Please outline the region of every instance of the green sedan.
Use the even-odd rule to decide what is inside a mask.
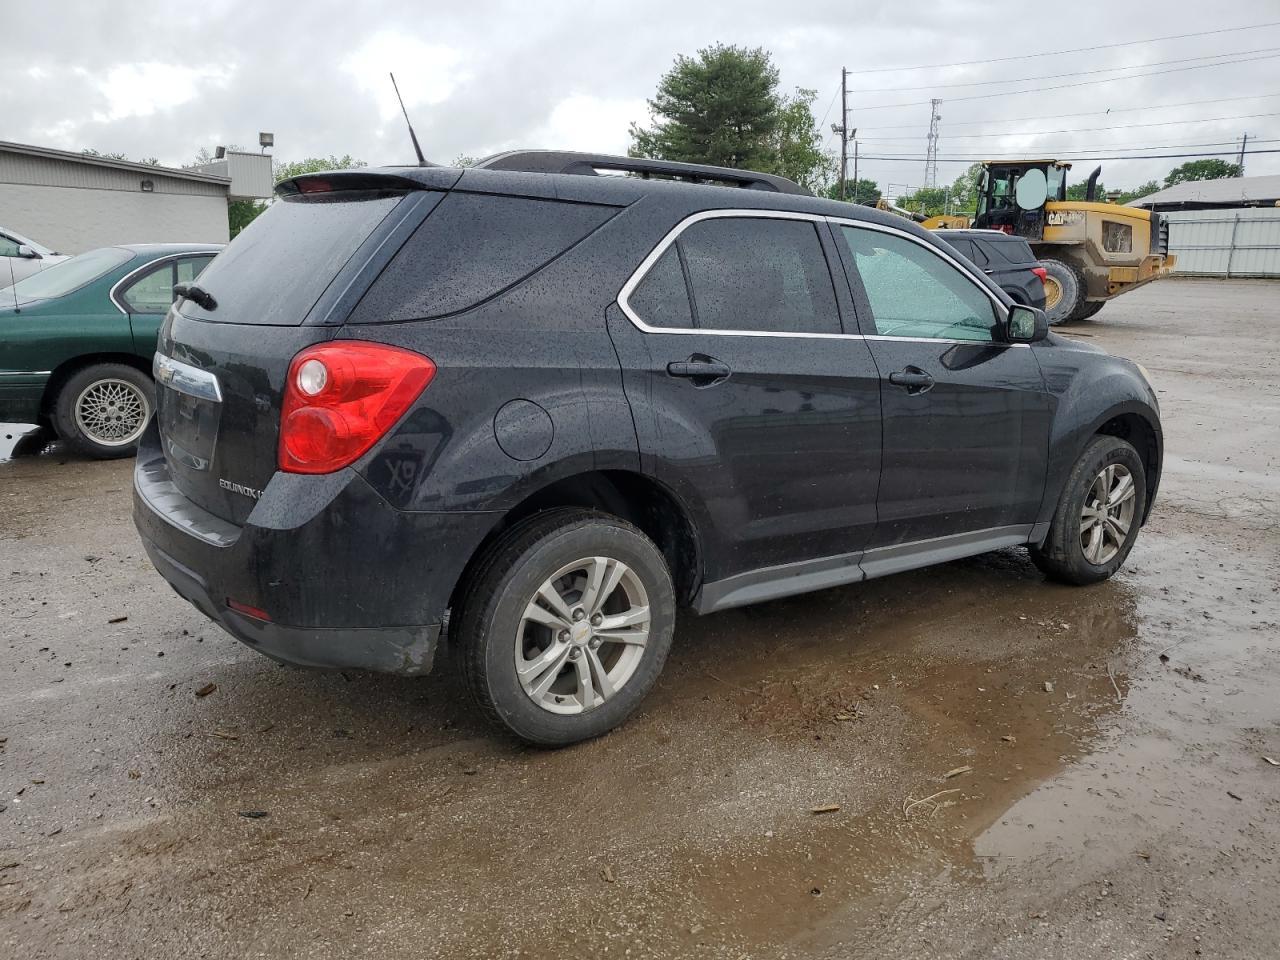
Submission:
[[[210,244],[142,244],[105,247],[73,257],[0,291],[0,421],[49,425],[67,445],[91,457],[112,458],[131,455],[155,407],[151,368],[159,327],[173,300],[175,284],[192,282],[221,248]]]

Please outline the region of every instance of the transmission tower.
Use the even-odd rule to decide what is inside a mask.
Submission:
[[[939,123],[940,119],[939,108],[942,101],[938,99],[931,99],[931,117],[928,138],[925,173],[925,187],[936,188],[937,184],[937,149],[939,134]]]

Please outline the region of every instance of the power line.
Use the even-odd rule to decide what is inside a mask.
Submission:
[[[1263,56],[1178,67],[1122,77],[1107,78],[1012,91],[1006,91],[949,98],[949,103],[1013,96],[1099,84],[1120,82],[1126,80],[1163,75],[1180,72],[1275,59],[1279,54],[1267,54]],[[888,104],[862,105],[856,106],[854,110],[861,111],[896,108],[923,105],[927,105],[930,101],[913,101]]]
[[[1103,116],[1115,113],[1134,112],[1149,112],[1155,110],[1171,109],[1194,105],[1274,98],[1280,94],[1257,94],[1248,96],[1221,98],[1144,106],[1128,108],[1110,108],[1102,110],[1057,115],[1056,119],[1091,116]],[[1034,116],[1011,118],[997,121],[983,120],[950,122],[948,127],[979,125],[989,125],[993,123],[1008,123],[1045,119],[1044,114]],[[919,123],[861,128],[868,130],[918,129]],[[1194,121],[1175,121],[1177,122],[1205,122]]]
[[[1114,156],[1102,155],[1076,156],[1068,158],[1073,162],[1102,161],[1114,161],[1140,159],[1173,159],[1219,157],[1226,153],[1238,156],[1239,150],[1224,151],[1203,153],[1151,154]],[[965,157],[937,157],[936,163],[973,163],[992,159],[986,155],[973,155]],[[885,161],[918,162],[924,159],[923,155],[868,156],[861,158],[866,160]],[[1280,149],[1246,150],[1243,155],[1274,154],[1280,153]]]
[[[948,134],[949,139],[983,139],[1024,136],[1041,136],[1051,134],[1093,132],[1124,129],[1133,129],[1170,126],[1181,126],[1194,123],[1217,122],[1280,116],[1280,112],[1222,117],[1137,124],[1127,124],[1090,128],[1066,128],[1044,131],[1017,131],[977,134]],[[865,138],[860,136],[858,139],[869,142],[889,142],[900,141],[904,138]]]
[[[1007,62],[1115,48],[1165,41],[1200,37],[1280,26],[1280,21],[1270,22],[1183,34],[1120,42],[1071,49],[1047,51],[999,58],[988,58],[944,64],[931,63],[908,66],[884,67],[850,71],[850,75],[922,70],[943,69],[954,67]]]
[[[856,90],[848,90],[849,94],[903,92],[922,90],[951,89],[959,87],[994,85],[1108,73],[1185,63],[1202,60],[1215,60],[1227,57],[1247,56],[1278,51],[1280,47],[1271,47],[1242,51],[1235,51],[1211,55],[1204,55],[1126,66],[1077,71],[1048,75],[1041,75],[1001,80],[989,80],[890,88],[867,88]],[[1203,66],[1212,66],[1216,64],[1203,64]],[[1111,79],[1124,79],[1123,76]]]
[[[1175,149],[1216,146],[1230,146],[1234,149],[1240,143],[1240,137],[1224,141],[1160,144],[1149,144],[1130,146],[1106,145],[1104,149],[1118,151],[1140,151],[1160,149]],[[1058,156],[1073,154],[1095,152],[1079,148],[1073,149],[1069,147],[1038,144],[1028,150],[1055,152]],[[1280,139],[1255,139],[1251,137],[1250,141],[1254,143],[1280,143]],[[896,146],[904,147],[914,145],[912,141],[896,141]],[[893,149],[893,146],[887,146],[880,149]],[[1028,152],[1024,150],[1015,152]]]

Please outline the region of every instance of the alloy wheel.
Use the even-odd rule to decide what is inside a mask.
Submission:
[[[1136,500],[1136,490],[1133,476],[1123,464],[1113,463],[1107,465],[1096,475],[1086,494],[1081,514],[1080,533],[1082,552],[1088,561],[1097,566],[1105,565],[1113,559],[1123,547],[1134,519]]]
[[[527,604],[515,635],[516,674],[525,693],[542,708],[555,714],[579,714],[601,705],[625,686],[641,663],[650,634],[649,598],[639,577],[628,565],[613,557],[587,557],[565,565],[545,580]]]
[[[77,396],[74,406],[75,424],[85,437],[101,445],[111,447],[125,446],[136,441],[144,431],[151,413],[149,401],[141,389],[134,384],[122,379],[110,378],[93,381]]]

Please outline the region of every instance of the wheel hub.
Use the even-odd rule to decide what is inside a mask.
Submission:
[[[624,562],[609,557],[588,557],[563,567],[542,583],[526,606],[515,636],[515,664],[517,677],[524,691],[539,707],[556,714],[578,714],[599,706],[616,694],[632,678],[644,655],[650,628],[649,599],[639,576]]]

